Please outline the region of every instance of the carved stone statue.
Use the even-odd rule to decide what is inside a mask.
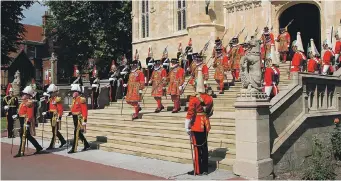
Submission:
[[[20,85],[21,83],[20,78],[20,74],[19,70],[17,70],[14,76],[14,79],[12,83],[11,83],[12,85],[14,96],[19,96],[20,94]]]
[[[243,91],[254,92],[260,92],[262,88],[262,86],[261,82],[262,76],[260,60],[260,44],[261,44],[260,40],[252,39],[244,45],[248,48],[246,52],[245,56],[243,56],[240,62],[241,71],[240,75],[242,84],[242,89]]]

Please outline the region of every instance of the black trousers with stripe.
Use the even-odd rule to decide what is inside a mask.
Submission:
[[[24,155],[26,142],[26,137],[27,139],[27,140],[31,142],[36,149],[37,150],[41,150],[43,149],[36,140],[30,133],[30,131],[29,127],[25,127],[24,122],[25,122],[25,118],[21,117],[19,117],[20,125],[20,145],[19,149],[18,154]]]
[[[195,170],[194,170],[197,175],[201,174],[204,172],[208,173],[208,151],[207,138],[208,136],[206,130],[203,132],[192,132],[192,140],[194,147],[194,154]]]
[[[85,137],[84,136],[80,128],[81,126],[81,124],[79,120],[78,121],[78,117],[77,115],[73,115],[74,129],[74,136],[72,148],[72,151],[76,152],[77,150],[78,143],[78,139],[79,139],[84,142],[84,147],[89,146],[89,144]]]

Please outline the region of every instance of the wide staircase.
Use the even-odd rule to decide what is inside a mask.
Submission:
[[[159,113],[153,113],[156,107],[156,103],[154,99],[150,94],[152,87],[148,87],[145,91],[144,101],[141,103],[142,111],[139,113],[141,118],[133,121],[130,119],[134,108],[124,102],[121,116],[122,99],[103,109],[99,110],[89,110],[86,138],[90,141],[96,142],[101,138],[106,138],[105,142],[99,144],[99,149],[116,152],[182,163],[192,163],[189,137],[186,133],[184,127],[184,122],[188,103],[186,98],[193,93],[193,89],[189,84],[181,97],[182,101],[182,110],[178,113],[170,113],[173,106],[170,96],[163,98],[162,102],[166,109]],[[213,78],[214,74],[214,70],[210,68],[210,78],[208,83],[216,95],[214,98],[214,115],[210,118],[211,126],[212,127],[208,137],[209,155],[210,163],[214,164],[218,163],[219,168],[231,170],[235,157],[235,127],[234,104],[237,95],[240,91],[241,83],[237,81],[234,86],[230,86],[226,83],[225,94],[218,94],[216,81]],[[280,65],[281,77],[279,89],[284,90],[289,83],[287,74],[289,63]],[[70,116],[65,124],[66,118],[62,119],[62,128],[61,132],[66,139],[66,125],[68,126],[68,139],[70,140],[73,136],[73,123]],[[44,138],[50,141],[51,135],[51,131],[50,127],[45,125]],[[37,128],[37,136],[41,134],[42,125]]]

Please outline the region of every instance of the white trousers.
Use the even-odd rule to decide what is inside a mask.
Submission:
[[[270,97],[272,90],[273,86],[265,86],[264,89],[265,92],[268,97]]]
[[[323,68],[322,74],[325,75],[327,75],[330,65],[324,65]]]

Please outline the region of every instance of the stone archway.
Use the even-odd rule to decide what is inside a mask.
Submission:
[[[302,2],[298,3],[293,1],[293,4],[288,4],[284,5],[278,13],[278,17],[279,27],[285,27],[293,18],[294,20],[288,29],[291,36],[291,41],[296,40],[296,36],[297,32],[301,32],[301,35],[305,52],[308,44],[311,38],[313,38],[319,52],[321,52],[321,25],[320,10],[318,5],[314,2]]]

